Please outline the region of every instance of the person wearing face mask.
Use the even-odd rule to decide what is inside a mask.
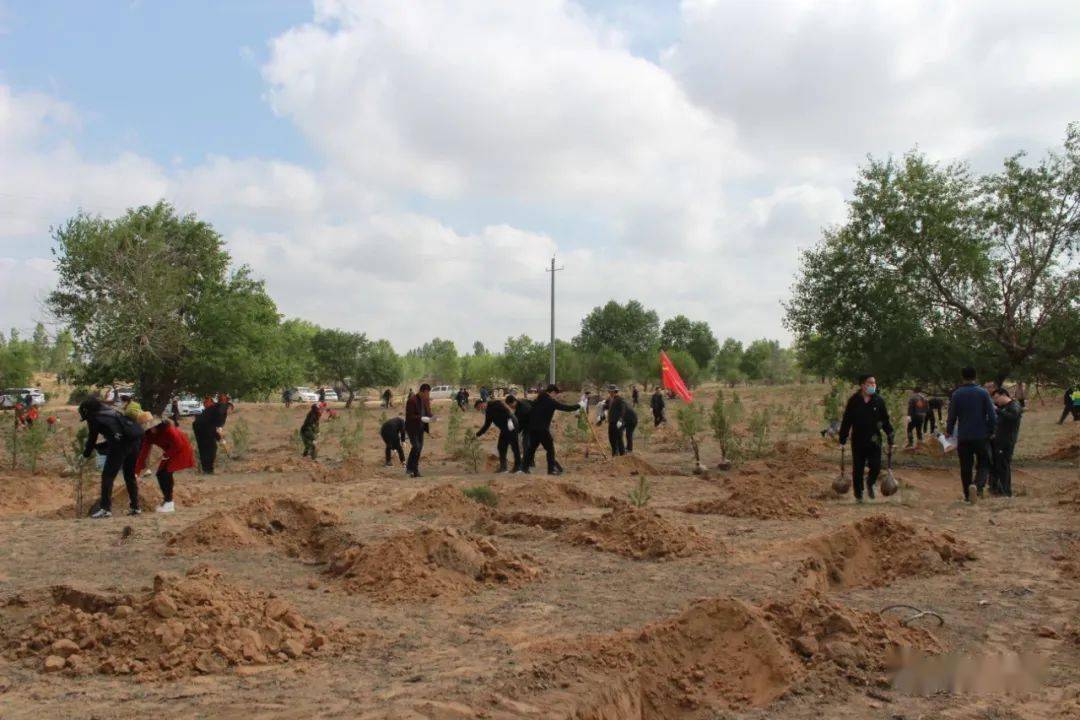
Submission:
[[[873,375],[863,375],[858,378],[860,388],[848,400],[841,422],[839,441],[843,447],[851,437],[853,491],[857,502],[863,502],[864,476],[866,470],[866,491],[870,499],[875,499],[875,484],[881,468],[881,432],[884,431],[890,448],[894,445],[894,432],[885,402],[877,393],[877,382]]]
[[[991,461],[989,440],[993,437],[997,421],[996,408],[989,392],[976,383],[976,370],[972,367],[964,367],[960,373],[964,383],[954,390],[950,400],[946,428],[946,437],[953,438],[955,433],[964,499],[970,503],[976,502],[976,497],[983,498]]]

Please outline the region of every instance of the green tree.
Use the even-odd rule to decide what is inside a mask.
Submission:
[[[75,369],[77,365],[76,361],[74,341],[69,330],[64,329],[58,333],[54,343],[49,351],[49,358],[46,364],[46,369],[56,374],[59,379],[66,381]]]
[[[370,341],[365,334],[333,329],[319,329],[311,339],[311,346],[319,377],[331,379],[343,386],[348,394],[345,407],[351,408],[357,389],[367,387],[380,387],[398,384],[402,378],[402,363],[387,340]]]
[[[744,376],[740,368],[743,355],[743,346],[741,342],[728,337],[714,356],[712,363],[712,369],[714,377],[734,387]]]
[[[845,225],[827,230],[820,245],[804,253],[800,271],[785,321],[801,342],[818,334],[836,354],[838,371],[849,376],[871,370],[885,385],[906,378],[927,383],[952,381],[958,366],[973,363],[999,379],[1008,375],[1063,382],[1080,369],[1074,341],[1080,334],[1080,271],[1075,263],[1080,245],[1080,123],[1068,126],[1063,152],[1052,152],[1039,163],[1025,163],[1021,154],[1009,157],[1000,172],[975,177],[963,163],[939,164],[914,151],[899,160],[872,160],[859,172]]]
[[[33,358],[36,370],[43,370],[47,369],[51,346],[48,334],[43,323],[37,321],[31,340],[33,352]]]
[[[133,380],[144,407],[160,413],[176,391],[211,392],[222,391],[237,395],[275,386],[281,361],[276,307],[245,267],[230,272],[230,258],[217,231],[193,215],[179,216],[170,204],[160,203],[129,210],[122,217],[112,220],[80,213],[54,230],[58,286],[47,299],[51,310],[70,327],[78,351],[86,361],[79,372],[79,382],[100,385]]]
[[[285,352],[283,357],[284,365],[281,369],[283,380],[283,386],[303,385],[318,380],[319,371],[313,350],[312,340],[320,329],[316,324],[300,319],[290,319],[281,323],[279,333]]]
[[[619,384],[631,376],[632,369],[625,357],[613,349],[604,348],[597,351],[584,353],[583,363],[585,376],[598,388],[602,390],[604,385],[610,383]]]
[[[460,359],[453,341],[435,338],[419,348],[409,351],[406,355],[421,361],[409,363],[409,369],[416,372],[416,377],[425,377],[436,383],[453,383],[459,379],[461,371]]]
[[[686,351],[692,356],[699,367],[707,367],[710,362],[720,349],[719,345],[708,324],[703,321],[693,322],[681,314],[664,322],[660,337],[660,346],[667,351],[678,350]]]
[[[594,308],[582,321],[580,334],[572,342],[578,349],[591,354],[604,349],[613,350],[628,359],[640,356],[655,355],[660,343],[659,320],[655,311],[646,309],[638,300],[631,300],[624,305],[612,300],[603,306]]]
[[[507,338],[501,360],[503,373],[511,382],[524,388],[543,381],[549,370],[549,353],[545,344],[533,341],[528,335],[522,335],[515,338]]]
[[[34,354],[32,344],[17,339],[0,344],[0,389],[28,385],[31,380],[34,368]]]

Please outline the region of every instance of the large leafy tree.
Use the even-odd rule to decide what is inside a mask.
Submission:
[[[20,340],[13,330],[11,339],[5,342],[2,334],[0,334],[0,389],[27,385],[30,381],[34,370],[35,358],[33,343]]]
[[[646,309],[638,300],[630,300],[624,306],[613,300],[603,306],[594,308],[582,321],[580,334],[572,341],[577,348],[589,353],[594,353],[604,349],[615,351],[628,359],[649,355],[655,355],[660,343],[659,321],[656,311]]]
[[[944,383],[954,379],[958,366],[974,362],[988,376],[1065,381],[1080,370],[1074,339],[1080,335],[1080,271],[1076,262],[1080,244],[1080,124],[1068,128],[1063,152],[1052,152],[1039,163],[1026,163],[1022,153],[1008,158],[999,172],[977,177],[963,164],[938,164],[913,151],[899,161],[872,161],[860,171],[846,224],[827,230],[821,244],[805,253],[785,320],[804,349],[810,343],[825,343],[828,348],[814,348],[817,359],[833,357],[838,371],[850,375],[866,368],[885,380],[908,378],[929,383]]]
[[[400,383],[402,376],[402,363],[387,340],[370,341],[365,334],[334,329],[320,329],[311,338],[311,346],[318,377],[331,379],[344,387],[348,395],[345,407],[352,407],[357,389],[367,387],[381,387]]]
[[[77,379],[95,385],[134,380],[143,405],[159,413],[172,395],[182,390],[204,393],[222,391],[238,395],[280,386],[281,349],[276,308],[261,285],[244,267],[233,271],[221,238],[211,225],[192,215],[180,216],[168,202],[139,207],[114,220],[80,213],[53,231],[58,282],[48,301],[53,313],[70,327],[79,354],[86,360]]]
[[[457,381],[461,372],[461,361],[453,341],[436,337],[422,346],[408,352],[407,356],[411,361],[409,365],[411,372],[439,383],[451,383]]]
[[[549,370],[550,356],[547,344],[533,341],[528,335],[522,335],[515,338],[507,338],[501,360],[504,374],[512,382],[526,388],[543,380],[547,375]]]
[[[741,361],[743,356],[743,343],[733,338],[727,338],[715,355],[712,364],[712,369],[714,377],[734,387],[744,376],[740,368]]]
[[[678,315],[664,322],[660,335],[660,346],[666,350],[684,350],[692,356],[699,367],[707,367],[720,348],[719,344],[707,322],[701,321],[694,322],[682,315]]]

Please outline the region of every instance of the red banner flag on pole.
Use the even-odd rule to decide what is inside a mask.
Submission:
[[[660,355],[662,382],[665,388],[670,390],[687,402],[692,402],[693,397],[670,359],[665,352],[661,350]]]

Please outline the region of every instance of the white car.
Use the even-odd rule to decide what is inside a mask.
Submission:
[[[325,402],[335,402],[339,401],[339,397],[336,391],[332,389],[328,388],[324,391]],[[318,395],[318,393],[315,394]]]
[[[203,404],[197,397],[189,395],[179,397],[178,406],[179,412],[182,417],[201,415],[203,411]]]
[[[449,399],[456,395],[457,388],[449,385],[436,385],[431,387],[430,399]]]
[[[318,395],[317,391],[307,387],[294,387],[289,392],[293,402],[308,403],[315,403],[319,401]]]
[[[31,401],[34,406],[41,406],[45,404],[46,398],[43,392],[37,388],[10,388],[0,391],[0,407],[10,408],[21,402],[29,394],[31,397]]]

